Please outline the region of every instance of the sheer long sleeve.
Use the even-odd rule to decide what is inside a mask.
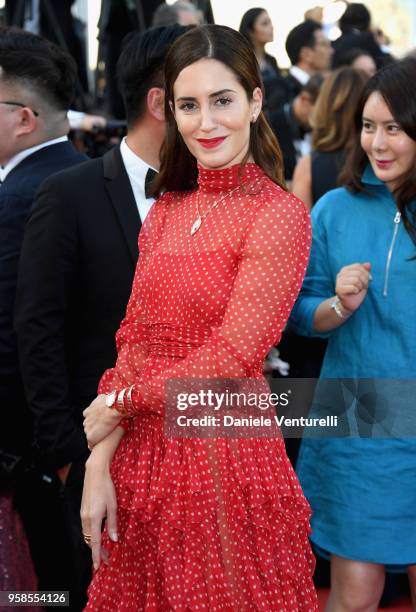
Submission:
[[[135,412],[149,411],[163,414],[165,382],[169,379],[180,378],[227,378],[255,376],[261,369],[264,358],[270,348],[278,342],[301,285],[306,268],[310,245],[310,225],[309,216],[304,205],[292,195],[281,192],[276,200],[264,202],[258,206],[251,223],[247,229],[240,252],[237,272],[221,325],[215,328],[207,341],[174,366],[152,377],[143,377],[138,370],[132,399]]]

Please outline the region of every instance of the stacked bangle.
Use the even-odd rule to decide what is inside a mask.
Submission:
[[[348,315],[344,314],[339,306],[342,305],[341,301],[337,295],[336,295],[331,304],[330,305],[330,309],[334,311],[338,318],[343,319],[347,318]]]
[[[117,411],[124,415],[125,414],[124,401],[124,396],[127,388],[123,388],[118,394],[116,402],[116,407]]]
[[[134,408],[132,398],[132,394],[134,386],[134,385],[124,388],[118,393],[116,398],[110,407],[111,407],[118,411],[121,415],[126,416],[134,416]]]

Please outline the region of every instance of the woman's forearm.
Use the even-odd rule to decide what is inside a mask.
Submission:
[[[99,465],[107,469],[110,465],[114,454],[125,432],[125,431],[121,426],[117,426],[108,436],[94,446],[87,462],[88,465]]]
[[[313,323],[313,328],[315,332],[326,332],[331,331],[341,326],[353,313],[345,309],[339,301],[338,303],[338,307],[344,318],[339,317],[331,306],[336,296],[334,296],[320,303],[315,312]]]

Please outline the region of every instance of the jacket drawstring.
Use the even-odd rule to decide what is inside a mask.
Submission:
[[[386,297],[388,293],[388,284],[390,268],[392,256],[393,251],[396,240],[399,225],[401,218],[401,212],[396,212],[394,219],[394,229],[392,238],[390,246],[387,257],[385,271],[384,283],[383,296]]]

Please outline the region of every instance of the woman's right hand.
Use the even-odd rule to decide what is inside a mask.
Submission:
[[[371,277],[370,272],[371,264],[367,262],[362,264],[358,263],[353,264],[343,267],[337,275],[335,292],[341,303],[341,305],[347,312],[352,313],[357,310],[364,300],[367,293],[369,281]]]
[[[81,507],[81,515],[82,529],[83,533],[91,536],[90,546],[92,550],[92,556],[94,569],[97,570],[101,561],[107,562],[108,558],[107,551],[101,547],[101,532],[103,519],[106,518],[108,534],[111,540],[117,541],[117,523],[116,518],[117,504],[114,486],[110,475],[109,462],[102,462],[102,457],[92,454],[86,463],[84,483]]]

